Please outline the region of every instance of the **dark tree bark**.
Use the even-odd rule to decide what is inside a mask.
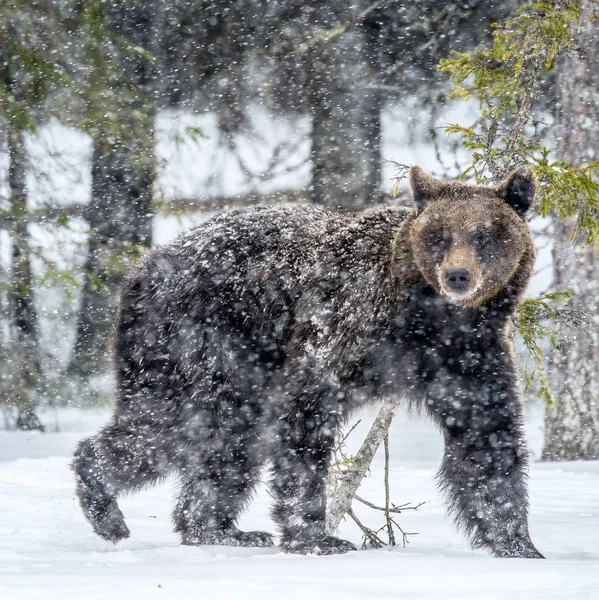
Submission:
[[[121,125],[115,136],[114,125],[109,121],[99,123],[94,136],[94,148],[92,162],[92,199],[85,213],[90,229],[88,253],[84,271],[85,278],[78,317],[74,350],[68,373],[85,378],[106,371],[109,366],[109,357],[106,351],[115,312],[117,292],[130,254],[150,245],[152,233],[152,199],[155,174],[154,135],[155,106],[151,97],[152,68],[147,58],[140,56],[136,58],[120,57],[125,77],[114,85],[122,96]],[[107,19],[114,31],[125,39],[132,41],[149,51],[152,44],[151,5],[137,2],[122,2],[111,6]]]
[[[36,393],[39,389],[42,376],[40,353],[38,317],[34,303],[33,286],[27,215],[27,194],[26,183],[27,159],[23,131],[9,126],[8,139],[9,171],[9,185],[13,218],[12,239],[12,275],[11,308],[13,312],[13,348],[15,352],[12,357],[13,367],[11,393],[11,403],[15,404],[18,410],[16,428],[28,430],[43,428],[35,412],[36,406]]]
[[[378,30],[375,24],[363,18],[347,26],[341,35],[326,39],[326,30],[322,32],[324,38],[312,45],[310,59],[310,107],[312,118],[312,176],[311,191],[313,202],[332,208],[359,208],[378,202],[381,173],[380,138],[380,118],[381,102],[379,86],[374,85],[378,62]],[[330,19],[326,24],[329,32],[340,24]],[[366,9],[368,3],[360,2],[360,8]]]
[[[11,211],[12,270],[9,303],[12,320],[10,327],[12,341],[10,355],[6,358],[11,363],[8,376],[9,380],[7,404],[16,406],[18,412],[16,428],[44,430],[35,412],[36,406],[36,394],[39,390],[42,374],[40,354],[38,316],[34,305],[33,286],[28,225],[27,188],[26,181],[28,161],[23,128],[18,124],[18,119],[8,119],[6,126],[9,167],[8,172],[8,183]],[[3,84],[8,94],[19,94],[18,83],[12,72],[9,64],[5,63],[2,74]]]
[[[84,270],[85,276],[78,319],[74,354],[69,369],[71,373],[86,376],[101,372],[108,367],[106,347],[115,313],[117,292],[126,262],[125,256],[137,246],[147,247],[151,244],[152,222],[152,189],[154,177],[153,148],[145,148],[149,152],[141,161],[139,157],[143,149],[135,144],[106,147],[101,141],[95,141],[92,163],[92,200],[85,213],[90,227],[87,259]],[[145,123],[143,135],[153,141],[153,124]]]
[[[573,295],[571,302],[592,316],[593,323],[562,333],[567,340],[560,349],[552,354],[550,373],[554,404],[546,409],[544,459],[549,460],[598,459],[599,455],[599,263],[596,247],[582,247],[580,237],[572,243],[573,223],[555,222],[553,260],[554,268],[554,284],[557,290],[570,290]],[[559,67],[557,129],[558,155],[576,167],[599,159],[599,33],[598,24],[588,22],[592,9],[590,1],[585,0],[577,42],[582,50],[581,54],[572,54],[564,58]]]

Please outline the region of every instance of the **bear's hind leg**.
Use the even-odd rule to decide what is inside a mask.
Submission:
[[[154,436],[148,435],[148,431],[140,430],[129,430],[117,425],[108,425],[97,435],[83,440],[77,447],[72,464],[76,479],[76,493],[83,512],[97,534],[108,541],[116,542],[129,536],[129,530],[116,500],[119,494],[154,483],[157,479],[167,474],[168,459],[166,455],[161,457],[159,444],[153,441]]]
[[[187,465],[182,471],[179,498],[173,514],[175,528],[181,535],[183,545],[223,545],[257,547],[271,547],[274,543],[272,534],[260,531],[241,532],[236,526],[237,518],[247,505],[255,486],[259,479],[260,461],[250,459],[246,453],[238,449],[234,451],[225,451],[217,457],[213,457],[201,465]]]

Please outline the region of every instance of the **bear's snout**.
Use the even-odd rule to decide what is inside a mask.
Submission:
[[[460,292],[464,292],[468,290],[471,282],[471,276],[469,270],[464,268],[451,268],[446,271],[445,280],[447,287],[453,291]]]
[[[443,262],[438,271],[438,283],[441,293],[452,303],[463,306],[470,305],[477,300],[477,292],[480,292],[483,275],[474,250],[469,243],[454,243],[449,249]]]

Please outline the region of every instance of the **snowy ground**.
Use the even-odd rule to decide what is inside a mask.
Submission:
[[[57,418],[61,431],[43,434],[0,431],[0,598],[4,600],[23,599],[170,599],[183,598],[325,600],[438,598],[443,599],[599,599],[599,463],[533,464],[531,472],[531,527],[533,540],[549,560],[494,559],[481,552],[473,552],[445,518],[443,506],[434,486],[434,475],[441,455],[441,440],[428,424],[400,415],[392,430],[392,498],[396,503],[427,501],[419,511],[402,513],[399,520],[406,531],[418,532],[407,548],[362,551],[333,557],[288,556],[275,549],[243,549],[222,547],[182,548],[170,527],[169,516],[174,490],[171,482],[120,501],[133,537],[115,546],[96,537],[81,515],[74,500],[72,476],[68,468],[69,457],[77,440],[90,431],[95,431],[107,415],[106,411],[61,411]],[[268,514],[270,498],[263,489],[241,523],[243,527],[273,530]],[[360,494],[376,503],[382,500],[382,461],[380,455]],[[359,545],[362,536],[352,524],[343,524],[341,534]],[[529,428],[533,447],[538,447],[539,435],[536,418]],[[372,525],[380,523],[379,517],[360,510],[360,516]]]

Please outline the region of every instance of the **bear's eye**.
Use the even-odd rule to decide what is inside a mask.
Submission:
[[[481,260],[490,260],[495,256],[497,244],[496,238],[489,231],[479,231],[472,236],[472,243],[477,252],[478,255]]]
[[[440,233],[433,233],[435,234],[431,234],[430,238],[429,238],[431,246],[435,246],[441,248],[445,246],[445,241],[443,237]]]
[[[447,242],[441,233],[436,232],[432,234],[429,238],[429,244],[433,254],[437,255],[442,255],[445,250],[447,246]]]
[[[473,243],[476,247],[481,248],[489,245],[491,241],[491,237],[489,233],[485,231],[481,231],[474,234],[473,239]]]

